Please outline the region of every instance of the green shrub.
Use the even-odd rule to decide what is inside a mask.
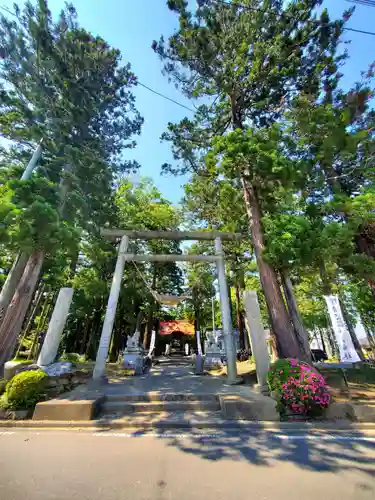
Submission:
[[[7,407],[12,410],[33,408],[39,401],[44,400],[44,395],[48,378],[48,376],[42,370],[38,370],[34,371],[24,371],[14,376],[7,384],[5,394]]]
[[[6,395],[4,392],[4,394],[0,396],[0,409],[6,409],[8,408],[7,397],[6,399]]]
[[[283,384],[287,382],[291,375],[299,375],[299,367],[292,367],[288,359],[279,359],[272,364],[270,368],[267,376],[267,380],[270,392],[278,391],[280,392]]]
[[[5,391],[6,386],[7,382],[6,380],[0,378],[0,395],[2,395]]]
[[[81,355],[77,353],[67,353],[65,352],[60,356],[59,361],[68,361],[72,363],[84,363],[86,362],[86,358],[85,355]]]
[[[323,376],[317,370],[306,363],[295,359],[284,359],[278,361],[271,366],[268,375],[268,384],[270,389],[275,393],[277,402],[277,408],[282,418],[289,410],[293,413],[308,416],[308,417],[321,416],[330,403],[330,396],[329,389]]]

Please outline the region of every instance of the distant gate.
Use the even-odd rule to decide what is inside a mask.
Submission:
[[[189,321],[185,320],[172,320],[168,321],[160,321],[159,334],[162,335],[169,335],[175,332],[180,332],[186,335],[194,335],[195,333],[194,324]]]

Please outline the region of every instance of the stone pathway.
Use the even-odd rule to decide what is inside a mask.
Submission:
[[[106,394],[120,394],[128,395],[137,394],[146,394],[151,392],[170,393],[215,394],[223,394],[240,395],[247,398],[257,399],[263,397],[250,387],[245,385],[226,385],[226,377],[217,377],[208,375],[198,376],[194,375],[194,368],[189,359],[188,363],[185,358],[173,360],[173,357],[167,360],[161,359],[160,364],[154,365],[149,372],[141,376],[136,376],[125,378],[115,377],[111,377],[108,384],[104,389]]]

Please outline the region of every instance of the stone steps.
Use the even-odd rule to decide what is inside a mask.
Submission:
[[[132,428],[145,429],[150,428],[177,429],[182,428],[189,429],[193,428],[202,429],[212,428],[228,425],[229,421],[225,419],[219,411],[193,411],[175,411],[171,413],[165,412],[138,413],[125,415],[106,413],[101,415],[99,419],[95,421],[99,426],[105,427],[107,424],[113,428]],[[237,421],[232,421],[232,425],[241,424]]]
[[[120,413],[124,414],[139,413],[171,412],[196,410],[207,411],[220,411],[220,402],[189,401],[181,402],[124,402],[118,401],[116,402],[105,402],[102,409],[105,413]]]
[[[219,397],[214,394],[170,394],[150,393],[148,394],[129,395],[117,394],[107,395],[106,401],[102,404],[102,418],[127,416],[128,415],[149,415],[169,417],[174,414],[179,413],[179,415],[195,412],[216,413],[220,413],[220,404]]]
[[[126,402],[158,402],[195,401],[218,402],[220,397],[216,394],[208,393],[162,393],[158,391],[156,392],[152,392],[136,394],[112,393],[106,394],[106,401],[111,402],[117,401]]]

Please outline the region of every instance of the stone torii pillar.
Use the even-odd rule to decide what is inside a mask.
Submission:
[[[225,274],[224,254],[223,252],[221,238],[215,238],[215,244],[216,254],[218,258],[216,262],[217,268],[221,308],[224,337],[227,359],[227,365],[228,383],[233,384],[239,382],[237,375],[237,369],[236,362],[237,362],[235,345],[232,327],[232,323],[229,300],[227,282]]]
[[[105,364],[108,353],[117,306],[125,264],[128,245],[129,241],[129,237],[125,235],[122,238],[119,248],[117,260],[109,297],[99,345],[93,375],[93,380],[99,380],[104,376]]]
[[[74,288],[65,288],[60,289],[48,328],[46,336],[44,340],[42,348],[38,358],[37,364],[40,366],[48,366],[54,362],[58,351],[62,334],[65,326],[73,296]]]

